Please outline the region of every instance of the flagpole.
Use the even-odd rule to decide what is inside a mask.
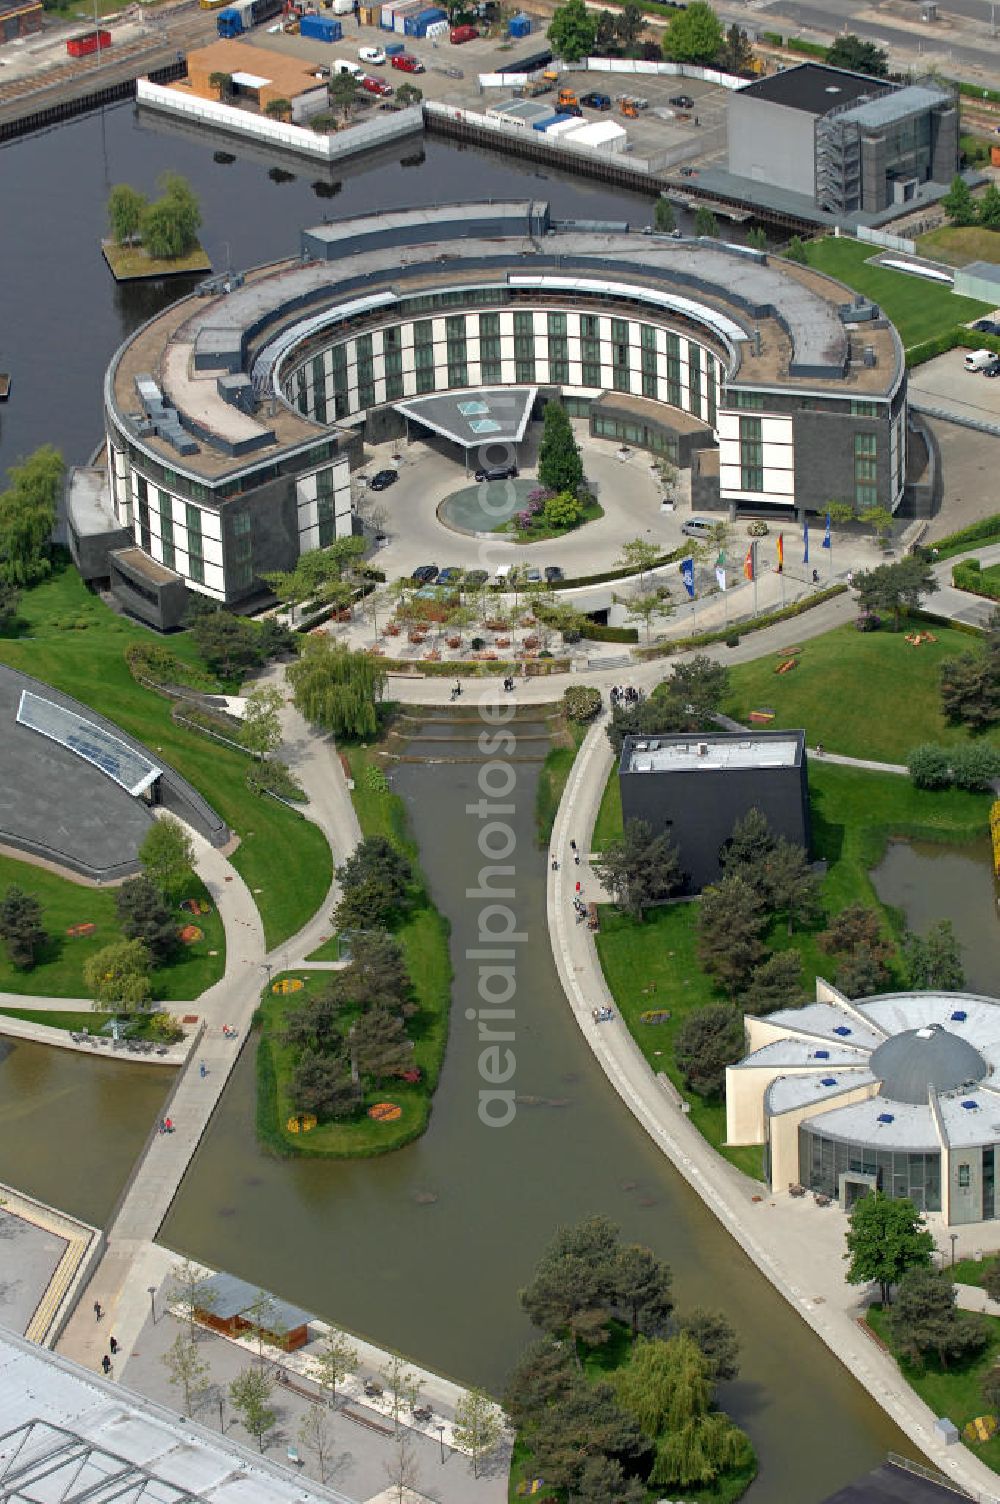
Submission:
[[[752,572],[753,580],[753,614],[756,618],[758,607],[758,588],[757,545],[755,541],[751,545]]]

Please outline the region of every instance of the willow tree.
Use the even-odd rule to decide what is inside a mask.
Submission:
[[[352,651],[324,636],[307,638],[303,644],[301,657],[286,670],[295,705],[311,723],[336,736],[355,739],[376,735],[378,728],[378,705],[384,694],[387,678],[385,669],[373,655]]]

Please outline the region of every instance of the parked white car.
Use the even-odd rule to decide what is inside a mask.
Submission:
[[[385,64],[386,60],[386,54],[381,48],[368,46],[358,48],[358,56],[361,62],[373,66],[380,66]]]

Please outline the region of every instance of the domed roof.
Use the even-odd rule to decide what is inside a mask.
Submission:
[[[954,1090],[964,1085],[981,1081],[990,1071],[981,1054],[969,1043],[935,1023],[921,1028],[902,1032],[887,1039],[873,1051],[869,1066],[874,1076],[882,1081],[881,1095],[902,1103],[926,1105],[930,1086],[940,1093]]]

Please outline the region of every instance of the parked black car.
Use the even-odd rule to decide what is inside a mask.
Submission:
[[[438,573],[438,569],[436,565],[429,564],[421,566],[414,570],[411,577],[414,582],[421,584],[428,584],[436,580]]]
[[[689,110],[694,108],[694,102],[693,98],[687,95],[681,94],[670,98],[669,102],[672,107]]]
[[[398,480],[398,472],[394,469],[383,469],[376,473],[372,478],[370,482],[370,489],[374,491],[382,491],[388,488]]]
[[[478,482],[503,480],[517,477],[519,472],[517,466],[512,464],[508,466],[478,469],[475,473],[475,480]]]
[[[611,100],[610,96],[597,92],[590,92],[583,95],[580,100],[581,105],[603,112],[611,110]]]
[[[561,581],[565,578],[563,569],[558,566],[547,566],[544,570],[544,576],[547,583],[553,583]]]
[[[1000,334],[1000,323],[989,319],[982,319],[975,322],[972,326],[974,330],[992,335]]]
[[[469,589],[477,588],[486,583],[489,577],[487,571],[480,569],[476,569],[466,573],[462,581],[464,588]]]
[[[1000,375],[1000,358],[990,362],[983,370],[983,375],[990,378],[995,378]]]

